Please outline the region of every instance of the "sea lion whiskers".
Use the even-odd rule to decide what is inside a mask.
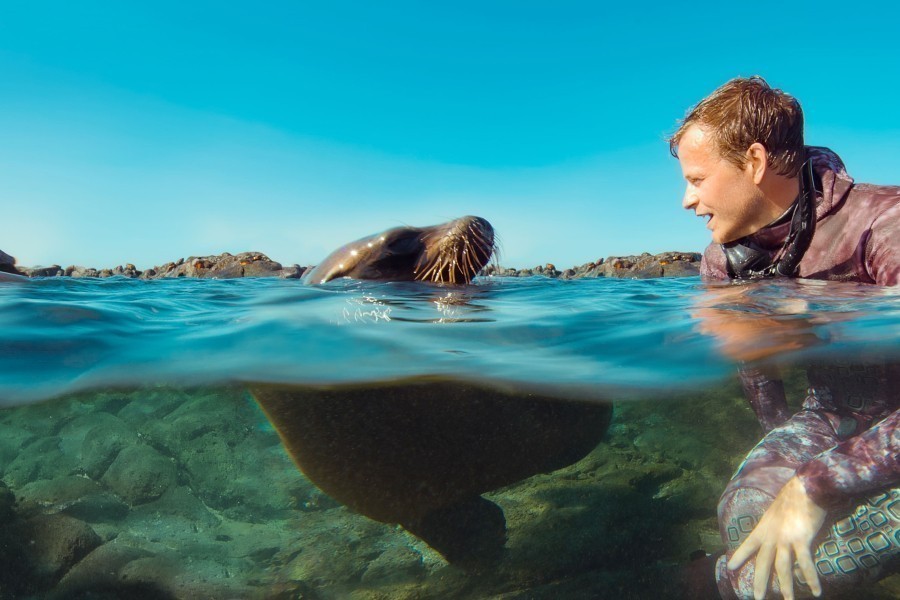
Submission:
[[[472,279],[490,259],[494,252],[493,231],[486,221],[473,217],[460,218],[450,229],[429,231],[421,238],[425,247],[438,250],[431,253],[426,252],[423,256],[423,266],[417,270],[416,280],[429,281],[436,283],[469,283]]]
[[[473,216],[466,216],[449,222],[428,227],[398,227],[350,243],[333,252],[319,264],[304,275],[304,282],[321,284],[339,277],[389,281],[424,281],[465,285],[490,261],[495,251],[493,227],[485,219]]]

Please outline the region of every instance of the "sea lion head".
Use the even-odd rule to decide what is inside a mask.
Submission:
[[[425,281],[439,283],[466,284],[489,262],[495,251],[494,231],[488,220],[473,216],[467,216],[445,223],[428,227],[398,227],[355,241],[336,250],[304,277],[305,282],[317,284],[341,277],[389,281]]]

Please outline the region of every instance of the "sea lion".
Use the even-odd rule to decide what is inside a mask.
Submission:
[[[495,250],[493,228],[487,220],[473,216],[466,216],[446,223],[427,227],[398,227],[357,240],[334,251],[304,277],[304,282],[318,284],[342,277],[371,280],[402,281],[427,281],[439,283],[467,284],[489,261]]]
[[[579,460],[594,448],[606,432],[612,412],[608,404],[575,402],[459,381],[412,380],[362,387],[314,388],[254,384],[250,389],[280,436],[292,459],[313,483],[337,501],[374,520],[401,525],[440,552],[451,563],[474,569],[493,563],[501,556],[507,535],[503,510],[480,494],[540,473],[555,470]],[[363,279],[469,284],[494,254],[494,231],[485,219],[469,216],[426,228],[400,227],[358,240],[335,251],[303,278],[306,283],[320,284],[339,277]]]
[[[500,507],[479,495],[539,473],[553,471],[580,460],[597,445],[606,432],[612,413],[610,404],[572,401],[460,381],[411,380],[366,387],[310,388],[264,385],[254,386],[252,392],[280,436],[291,457],[307,477],[329,496],[373,520],[400,525],[440,552],[452,564],[475,569],[494,563],[502,554],[506,538],[505,518]]]

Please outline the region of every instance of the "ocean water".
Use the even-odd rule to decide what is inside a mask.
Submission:
[[[0,468],[6,488],[0,508],[7,516],[0,538],[0,597],[306,598],[618,598],[679,597],[673,582],[693,549],[718,550],[715,508],[719,494],[742,457],[762,435],[735,382],[737,364],[759,362],[783,370],[793,406],[802,401],[804,364],[858,364],[900,360],[900,291],[861,285],[797,280],[705,285],[697,278],[640,280],[590,279],[568,281],[536,278],[479,278],[468,287],[341,280],[317,287],[279,279],[196,280],[42,279],[0,285]],[[427,514],[474,525],[448,546],[423,541],[437,530]],[[491,543],[492,509],[468,502],[480,496],[501,509],[506,543]],[[894,577],[872,588],[871,597],[895,597],[897,585]],[[464,504],[475,516],[441,512]]]

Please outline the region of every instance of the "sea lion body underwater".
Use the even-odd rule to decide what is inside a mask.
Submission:
[[[419,379],[362,387],[305,388],[293,386],[255,385],[250,389],[280,436],[285,447],[302,472],[329,496],[371,519],[402,526],[440,552],[450,562],[473,570],[494,563],[502,554],[506,539],[506,522],[501,508],[480,495],[531,476],[571,465],[591,451],[605,434],[612,412],[610,404],[577,402],[514,390],[453,380]],[[382,280],[468,284],[494,254],[494,230],[486,220],[470,216],[432,227],[392,229],[341,247],[303,278],[306,283],[319,284],[341,277]]]
[[[587,455],[603,438],[613,413],[610,404],[572,401],[516,390],[447,379],[392,382],[374,387],[307,388],[278,386],[257,386],[252,390],[300,470],[325,493],[355,511],[377,521],[400,525],[440,552],[452,564],[475,569],[492,564],[501,557],[506,539],[505,518],[501,508],[480,495],[534,475],[566,467]]]

